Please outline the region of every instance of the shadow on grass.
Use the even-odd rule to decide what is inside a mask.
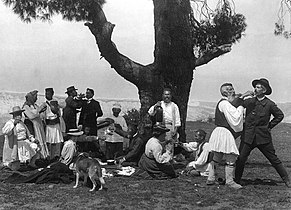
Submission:
[[[241,183],[243,186],[250,185],[261,185],[276,186],[279,184],[276,184],[281,182],[271,179],[260,179],[256,178],[258,179],[243,179],[242,178]]]

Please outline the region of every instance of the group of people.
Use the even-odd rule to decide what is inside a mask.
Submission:
[[[92,156],[107,160],[114,160],[124,166],[138,166],[138,170],[132,175],[138,177],[149,177],[157,179],[172,178],[178,177],[173,167],[174,159],[174,148],[180,148],[189,152],[195,152],[195,160],[189,163],[184,171],[185,173],[207,177],[206,185],[214,185],[218,183],[216,175],[216,168],[221,161],[225,159],[225,184],[234,189],[243,188],[240,184],[246,161],[252,150],[257,147],[270,162],[283,180],[287,187],[291,186],[288,174],[282,163],[275,153],[271,135],[271,129],[281,122],[284,116],[282,112],[273,101],[265,96],[272,94],[272,89],[267,79],[262,78],[251,82],[254,89],[243,94],[236,94],[231,83],[225,83],[220,88],[222,98],[217,104],[215,111],[215,123],[216,127],[210,135],[209,141],[206,140],[206,132],[201,129],[195,131],[193,142],[183,143],[179,141],[178,129],[181,125],[179,107],[172,100],[172,93],[170,89],[164,89],[161,100],[148,109],[148,114],[139,122],[130,119],[126,121],[124,117],[120,115],[121,109],[121,104],[114,104],[112,108],[112,114],[97,123],[97,119],[104,115],[99,102],[93,99],[94,89],[87,88],[85,95],[77,93],[77,89],[73,86],[68,87],[66,92],[68,96],[65,101],[66,105],[61,112],[58,102],[53,98],[54,92],[52,88],[45,89],[46,102],[39,106],[36,104],[37,98],[37,91],[29,92],[26,96],[26,100],[22,108],[18,107],[13,107],[11,120],[6,123],[2,130],[5,135],[5,141],[3,151],[3,163],[11,168],[15,162],[28,162],[34,167],[36,158],[56,158],[64,164],[69,165],[74,163],[74,157],[80,152],[88,152]],[[235,141],[240,136],[241,142],[238,149]],[[24,112],[25,120],[20,121]],[[102,142],[105,142],[105,148],[102,149]],[[129,139],[128,145],[125,140]]]

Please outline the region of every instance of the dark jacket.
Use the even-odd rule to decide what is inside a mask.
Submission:
[[[66,105],[63,110],[63,118],[65,122],[66,128],[66,132],[68,132],[68,130],[73,128],[77,128],[76,117],[76,116],[78,112],[77,108],[81,108],[82,104],[82,102],[81,100],[77,100],[72,97],[73,96],[69,96],[65,99]]]
[[[255,141],[256,144],[264,144],[268,143],[272,141],[270,130],[283,120],[284,116],[283,112],[279,109],[275,103],[266,97],[261,101],[256,98],[252,98],[244,100],[244,106],[246,109],[246,113],[244,131],[244,142],[250,144],[251,144]],[[271,114],[273,118],[270,122]]]
[[[134,162],[137,164],[139,161],[141,157],[145,150],[145,146],[148,140],[151,136],[147,135],[149,136],[145,135],[137,134],[136,136],[131,139],[130,140],[129,148],[128,152],[125,156],[126,162]]]
[[[91,132],[91,129],[93,133],[90,134],[92,135],[97,135],[97,133],[95,133],[95,129],[97,132],[97,117],[99,117],[103,115],[99,102],[93,99],[92,99],[90,103],[88,103],[85,101],[82,106],[82,109],[80,115],[79,122],[78,124],[83,126],[83,128],[88,127],[89,127]]]

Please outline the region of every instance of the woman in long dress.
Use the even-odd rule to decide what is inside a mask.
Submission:
[[[23,106],[24,112],[25,118],[26,116],[26,121],[28,120],[32,122],[34,133],[34,138],[38,140],[39,142],[40,149],[40,153],[42,158],[45,159],[49,156],[49,153],[46,142],[46,138],[43,123],[41,119],[40,114],[46,110],[46,108],[45,104],[40,105],[39,107],[36,103],[38,90],[35,90],[30,92],[25,96],[26,100]]]

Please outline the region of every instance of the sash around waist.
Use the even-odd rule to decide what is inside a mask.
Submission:
[[[58,118],[52,119],[46,119],[45,121],[47,125],[55,125],[60,123],[60,121],[59,116]]]

